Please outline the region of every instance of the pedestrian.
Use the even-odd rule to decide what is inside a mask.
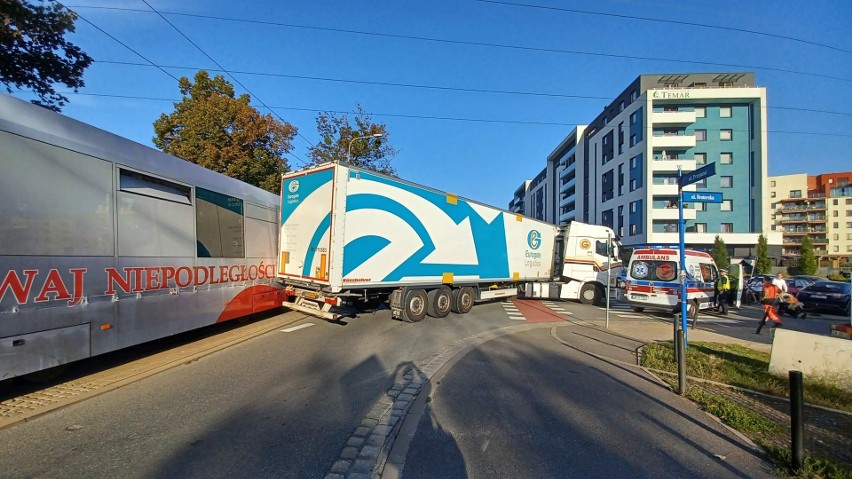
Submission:
[[[731,290],[731,283],[727,270],[720,270],[720,277],[717,282],[716,285],[717,294],[716,299],[718,306],[718,312],[723,315],[728,315],[728,296]]]
[[[762,328],[765,324],[767,320],[771,319],[774,323],[773,327],[781,327],[783,326],[775,308],[781,293],[780,287],[775,284],[775,280],[770,280],[767,278],[763,285],[763,294],[762,301],[764,312],[764,314],[754,334],[760,334]]]
[[[772,283],[780,289],[779,294],[782,293],[787,293],[788,291],[787,285],[785,280],[783,279],[783,275],[782,273],[778,273],[775,279],[773,279]]]

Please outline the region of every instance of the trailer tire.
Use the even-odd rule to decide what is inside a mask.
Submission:
[[[453,305],[453,297],[451,289],[446,286],[441,286],[443,287],[431,290],[427,293],[427,313],[430,317],[441,318],[446,317],[452,309]]]
[[[421,289],[408,289],[404,295],[404,299],[402,317],[405,322],[419,322],[425,317],[427,310],[427,295],[425,291]]]
[[[474,292],[472,288],[468,287],[462,287],[453,290],[453,312],[461,314],[465,314],[472,309],[474,302]]]
[[[579,297],[580,302],[584,304],[595,304],[599,302],[603,296],[601,292],[601,288],[597,285],[593,283],[586,283],[581,287]]]

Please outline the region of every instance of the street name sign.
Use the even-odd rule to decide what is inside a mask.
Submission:
[[[683,192],[683,201],[689,203],[721,203],[723,200],[723,194],[715,192]]]
[[[698,169],[680,176],[678,184],[681,187],[697,182],[708,177],[716,175],[715,162]]]

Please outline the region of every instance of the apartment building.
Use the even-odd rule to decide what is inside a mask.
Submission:
[[[817,175],[797,174],[768,177],[769,201],[766,208],[773,221],[771,228],[782,234],[782,257],[785,264],[795,265],[801,255],[801,243],[805,236],[809,237],[813,245],[814,251],[819,260],[828,262],[835,267],[842,263],[852,261],[852,183],[852,172],[842,172]]]
[[[558,192],[550,207],[559,223],[575,220],[612,226],[627,247],[678,245],[677,172],[688,172],[714,162],[717,174],[683,189],[687,191],[719,192],[724,196],[721,204],[694,203],[684,207],[686,245],[691,248],[710,250],[717,234],[724,240],[734,258],[755,256],[758,236],[767,234],[771,256],[780,256],[781,233],[771,231],[771,218],[762,203],[767,187],[766,89],[755,86],[754,73],[641,74],[605,107],[600,115],[588,124],[577,127],[549,154],[542,182]]]

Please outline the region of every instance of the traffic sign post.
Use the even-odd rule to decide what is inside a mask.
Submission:
[[[686,273],[685,248],[685,222],[683,210],[686,193],[691,198],[691,202],[716,202],[721,203],[722,199],[721,193],[711,193],[683,192],[683,187],[697,182],[716,174],[715,166],[715,162],[686,174],[683,173],[682,169],[678,168],[678,194],[679,228],[680,266],[681,327],[684,332],[684,346],[688,347],[687,318],[687,313],[688,309],[687,300]],[[675,336],[675,343],[679,339]]]
[[[723,199],[722,193],[710,192],[682,192],[683,196],[683,201],[687,203],[721,203]]]

